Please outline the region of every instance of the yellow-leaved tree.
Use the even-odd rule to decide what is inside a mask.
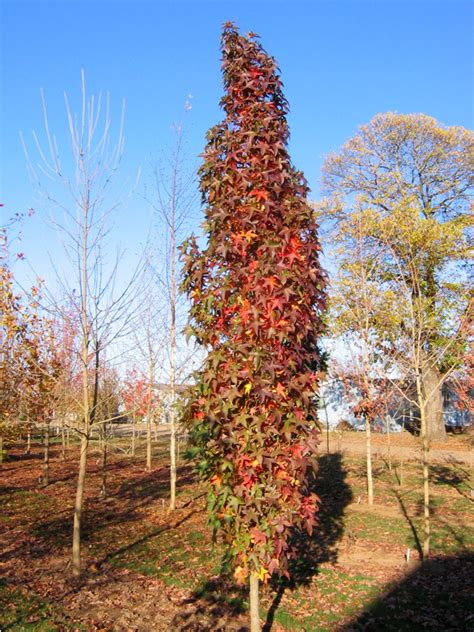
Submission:
[[[320,206],[320,216],[328,223],[341,243],[347,242],[344,231],[351,214],[365,214],[366,247],[375,245],[380,253],[380,283],[391,285],[400,297],[397,323],[383,334],[390,339],[393,350],[399,349],[392,357],[399,363],[398,369],[405,375],[409,357],[411,375],[414,381],[419,377],[424,402],[416,401],[419,409],[422,405],[428,440],[442,440],[445,436],[443,413],[442,386],[458,360],[460,350],[464,344],[465,320],[470,290],[465,268],[468,254],[467,228],[469,221],[469,196],[473,186],[474,146],[474,133],[460,127],[446,127],[427,115],[386,113],[377,115],[338,151],[327,158],[323,170],[323,184],[327,198]],[[418,337],[416,354],[405,355],[404,341],[415,318]],[[407,308],[402,297],[408,299]]]

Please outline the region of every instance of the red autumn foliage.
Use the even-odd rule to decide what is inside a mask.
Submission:
[[[318,442],[315,399],[321,363],[317,341],[323,329],[322,316],[325,306],[325,277],[318,260],[320,248],[314,214],[307,200],[308,188],[304,175],[293,167],[288,152],[287,102],[283,94],[278,68],[254,36],[243,37],[232,24],[226,24],[222,39],[225,119],[208,132],[200,183],[205,212],[206,247],[201,251],[194,236],[183,245],[185,278],[182,286],[192,301],[190,332],[209,352],[191,393],[188,415],[201,473],[210,481],[209,506],[211,523],[223,531],[240,580],[251,570],[264,580],[273,573],[287,573],[288,560],[292,557],[291,536],[294,529],[306,529],[310,534],[315,524],[318,498],[309,491],[308,478]]]

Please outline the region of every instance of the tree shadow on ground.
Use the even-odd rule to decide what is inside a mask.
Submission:
[[[435,632],[471,632],[474,627],[474,601],[472,591],[474,584],[474,554],[466,553],[455,556],[434,558],[427,560],[397,584],[389,586],[388,590],[353,620],[341,629],[341,632],[380,632],[409,632],[415,630],[429,630]]]
[[[432,480],[435,485],[446,485],[456,490],[460,495],[469,500],[472,501],[472,497],[467,491],[470,487],[471,473],[464,467],[457,466],[454,464],[447,465],[436,464],[431,466],[431,476]]]
[[[245,587],[237,586],[230,575],[223,571],[219,576],[214,577],[200,585],[185,603],[173,620],[173,629],[183,632],[248,632],[246,603],[247,593]]]
[[[127,583],[128,575],[124,577],[118,574],[111,563],[114,557],[122,554],[162,534],[173,530],[185,523],[196,513],[192,510],[177,519],[114,551],[83,570],[80,577],[69,577],[57,587],[54,593],[48,596],[47,602],[43,602],[41,598],[33,593],[24,597],[31,603],[20,609],[16,617],[1,629],[5,630],[12,629],[27,629],[23,626],[36,622],[42,621],[48,624],[48,631],[54,625],[54,630],[79,629],[73,621],[68,621],[69,615],[63,604],[68,598],[86,589],[89,598],[95,590],[108,589],[111,584],[116,585],[122,582]],[[22,584],[14,581],[4,581],[0,580],[0,606],[2,606],[2,600],[8,599],[8,589],[15,591],[23,589]]]
[[[161,468],[121,484],[117,490],[112,489],[107,499],[93,498],[86,500],[83,516],[82,527],[82,540],[86,543],[96,537],[99,532],[107,527],[137,520],[143,510],[158,500],[162,499],[164,505],[169,496],[169,473],[168,468]],[[37,537],[55,541],[62,540],[62,544],[69,543],[71,536],[71,515],[65,515],[58,518],[42,522],[34,526],[32,533]],[[192,483],[195,477],[191,467],[185,467],[178,470],[177,491]]]
[[[296,551],[296,558],[290,562],[289,570],[290,578],[278,579],[271,584],[275,594],[268,612],[263,632],[270,632],[276,613],[286,589],[294,590],[300,586],[309,584],[313,576],[318,574],[320,565],[327,562],[336,563],[338,553],[337,546],[344,533],[344,511],[353,498],[352,490],[345,480],[347,475],[342,463],[342,456],[339,452],[319,456],[318,461],[318,470],[310,476],[310,490],[318,495],[320,499],[320,506],[318,514],[318,523],[312,535],[299,531],[293,535],[293,545]]]
[[[82,520],[81,539],[84,545],[95,542],[107,529],[140,521],[148,506],[152,505],[162,498],[164,508],[169,496],[169,468],[161,468],[148,473],[142,473],[138,476],[134,476],[132,480],[115,484],[111,481],[110,495],[104,499],[92,494],[86,499]],[[15,546],[8,548],[0,554],[0,561],[5,562],[11,559],[42,558],[69,545],[71,540],[72,526],[72,509],[64,509],[46,518],[32,520],[25,530],[26,538],[19,538]],[[178,468],[177,491],[195,482],[195,475],[190,465]],[[127,468],[127,463],[111,463],[108,470],[111,476]],[[105,547],[110,550],[110,543]],[[90,472],[90,477],[95,474]]]
[[[311,536],[300,532],[294,534],[293,543],[297,553],[296,558],[290,565],[290,580],[280,580],[269,586],[273,591],[274,597],[269,610],[264,630],[271,630],[275,614],[285,591],[310,582],[322,563],[337,561],[337,545],[343,534],[344,528],[343,520],[345,507],[352,501],[352,492],[346,481],[346,473],[342,465],[342,455],[337,453],[320,456],[318,460],[318,471],[310,476],[310,491],[316,493],[321,500],[317,526]],[[221,574],[200,585],[188,601],[189,607],[184,609],[175,619],[173,628],[182,631],[216,632],[220,630],[244,632],[248,630],[247,621],[248,617],[246,604],[248,600],[247,587],[239,587],[227,573],[223,564]]]
[[[420,560],[423,558],[423,551],[422,542],[416,526],[414,521],[410,515],[406,504],[403,498],[403,494],[398,490],[392,488],[392,493],[396,498],[399,504],[400,509],[410,528],[415,546]]]

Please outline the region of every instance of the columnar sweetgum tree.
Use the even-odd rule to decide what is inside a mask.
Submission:
[[[310,491],[308,477],[318,442],[315,402],[320,366],[318,339],[323,329],[322,316],[325,306],[325,276],[317,259],[320,248],[313,213],[307,201],[308,187],[303,174],[292,166],[287,147],[289,133],[286,117],[288,110],[275,60],[267,55],[253,33],[243,37],[232,23],[226,23],[222,35],[223,69],[225,94],[221,101],[225,114],[224,120],[208,132],[203,164],[200,169],[200,186],[205,212],[206,247],[201,251],[194,235],[183,245],[184,279],[182,287],[191,299],[190,332],[209,352],[197,378],[188,409],[201,474],[211,482],[208,500],[211,523],[223,531],[238,581],[250,578],[251,610],[254,614],[252,629],[258,629],[258,579],[265,581],[274,573],[288,574],[288,561],[292,558],[291,536],[294,529],[304,529],[311,533],[315,524],[318,498]]]

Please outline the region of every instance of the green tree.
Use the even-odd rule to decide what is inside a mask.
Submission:
[[[442,385],[452,366],[450,355],[457,332],[452,309],[457,304],[461,312],[465,307],[466,286],[461,266],[465,264],[466,248],[465,232],[469,211],[469,194],[472,189],[473,159],[473,133],[460,127],[445,127],[428,115],[378,114],[338,151],[327,158],[323,171],[324,190],[330,197],[330,204],[322,207],[326,218],[333,219],[336,232],[344,218],[352,212],[367,212],[374,215],[374,221],[400,221],[399,213],[405,213],[403,220],[416,222],[418,243],[416,256],[412,256],[414,241],[406,231],[386,231],[383,245],[385,254],[385,280],[399,277],[399,262],[407,269],[414,264],[418,266],[415,277],[408,270],[407,279],[419,279],[411,291],[418,292],[417,305],[423,307],[423,339],[421,368],[423,388],[430,395],[425,405],[428,439],[443,439],[445,435],[443,416]],[[371,239],[377,240],[377,232],[373,231]],[[446,302],[448,294],[450,303],[449,309]],[[440,247],[439,238],[445,246]]]
[[[323,329],[322,317],[325,307],[325,276],[318,261],[319,245],[313,211],[307,201],[308,187],[302,173],[293,168],[288,152],[287,106],[275,60],[268,56],[254,35],[241,36],[233,24],[225,24],[222,43],[225,94],[221,102],[226,115],[223,121],[209,131],[199,180],[205,211],[206,247],[201,251],[194,236],[183,247],[185,274],[183,287],[192,302],[190,332],[209,351],[202,370],[197,374],[188,411],[201,474],[210,482],[208,501],[211,524],[223,533],[238,580],[250,579],[251,626],[258,631],[258,582],[275,573],[286,574],[292,554],[291,535],[295,527],[312,531],[316,520],[317,498],[309,489],[308,476],[318,441],[315,399],[321,362],[317,341]]]

